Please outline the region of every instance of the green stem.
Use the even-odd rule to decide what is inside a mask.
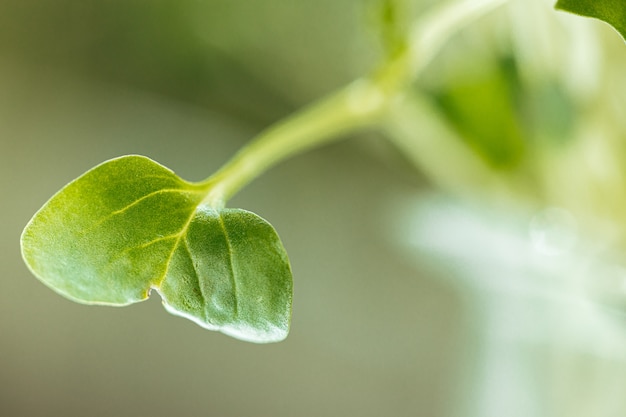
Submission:
[[[463,0],[440,6],[417,22],[409,37],[406,47],[370,77],[359,79],[332,95],[296,113],[262,132],[213,175],[201,183],[209,190],[204,202],[214,207],[223,207],[227,200],[255,178],[280,161],[312,148],[341,138],[343,134],[356,131],[364,127],[380,124],[386,112],[430,61],[448,39],[466,25],[508,0]]]
[[[461,0],[444,4],[436,8],[419,19],[414,25],[409,37],[409,70],[413,77],[417,76],[435,56],[449,39],[469,24],[475,21],[496,8],[508,2],[510,0]]]
[[[340,138],[343,133],[352,132],[361,127],[376,124],[389,101],[381,90],[369,81],[362,80],[353,83],[333,95],[298,112],[264,131],[238,153],[216,173],[203,182],[211,188],[204,202],[214,206],[221,206],[238,191],[259,175],[280,161],[311,148]]]

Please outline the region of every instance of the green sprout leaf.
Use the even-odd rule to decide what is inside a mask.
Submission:
[[[30,269],[41,281],[59,293],[75,301],[88,304],[125,305],[145,300],[153,288],[159,292],[168,311],[191,319],[202,326],[243,340],[262,343],[279,341],[285,338],[289,329],[292,295],[292,276],[287,255],[273,227],[259,216],[244,210],[211,207],[202,201],[212,187],[210,183],[191,183],[183,180],[170,170],[143,156],[126,156],[105,162],[89,171],[63,188],[38,211],[23,232],[21,241],[23,258]]]
[[[599,19],[609,24],[613,27],[626,39],[626,2],[623,0],[558,0],[555,7],[559,9],[580,15]]]

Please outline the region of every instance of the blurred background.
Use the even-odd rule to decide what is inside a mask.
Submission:
[[[125,154],[145,154],[191,181],[206,178],[264,127],[372,70],[385,54],[385,3],[373,0],[260,0],[244,2],[221,0],[92,1],[0,0],[0,186],[4,193],[0,206],[0,416],[196,416],[428,416],[437,417],[622,416],[626,411],[626,378],[623,310],[626,291],[626,264],[622,265],[626,205],[624,176],[626,116],[626,48],[616,33],[601,23],[553,11],[550,0],[514,0],[452,38],[383,127],[285,161],[242,191],[229,205],[254,211],[274,224],[290,256],[296,282],[291,336],[277,345],[246,344],[165,313],[157,297],[127,308],[88,307],[65,300],[37,281],[20,260],[19,234],[34,212],[63,185],[104,160]],[[416,0],[399,3],[394,23],[400,32],[417,16],[442,2]]]

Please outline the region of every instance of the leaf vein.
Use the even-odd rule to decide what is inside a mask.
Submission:
[[[128,253],[133,251],[138,250],[144,249],[154,244],[164,241],[176,238],[178,237],[178,232],[177,234],[173,234],[165,236],[160,237],[141,244],[139,245],[127,248],[120,252],[115,256],[109,259],[107,265],[104,269],[105,272],[111,269],[116,261],[124,256]]]
[[[237,290],[236,275],[233,262],[233,251],[229,236],[222,217],[220,213],[216,211],[216,214],[224,235],[228,252],[229,260],[229,272],[230,270],[229,279],[230,279],[234,295],[233,299],[235,304],[233,306],[234,310],[234,318],[238,317],[238,295]]]
[[[172,247],[172,249],[167,259],[164,264],[165,266],[162,274],[155,285],[155,287],[159,287],[167,275],[168,270],[175,252],[179,245],[183,236],[186,235],[188,228],[191,223],[192,222],[198,208],[198,205],[196,205],[190,214],[186,222],[183,226],[178,234],[177,238]]]
[[[108,216],[101,220],[106,221],[107,219],[123,213],[125,212],[134,206],[145,200],[160,194],[167,193],[193,194],[197,194],[202,193],[202,191],[192,190],[188,190],[172,188],[173,189],[162,189],[154,191],[143,196],[135,200],[124,207],[120,209],[114,211]]]
[[[145,195],[122,208],[117,210],[113,211],[90,226],[80,231],[78,235],[85,235],[104,223],[116,216],[123,213],[132,207],[144,200],[160,194],[164,192],[177,192],[183,194],[204,194],[202,191],[198,190],[168,189],[162,189],[150,193]]]
[[[206,294],[204,292],[199,272],[197,268],[194,260],[194,256],[189,246],[188,237],[186,233],[183,241],[183,245],[185,249],[189,256],[196,278],[196,279],[202,300],[203,301],[204,309],[203,309],[205,317],[204,316],[205,321],[208,321],[208,317],[206,309],[208,302]]]

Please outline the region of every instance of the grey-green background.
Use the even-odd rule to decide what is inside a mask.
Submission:
[[[458,363],[472,353],[463,347],[463,312],[458,295],[433,274],[418,270],[395,246],[386,229],[390,199],[426,187],[423,180],[376,134],[353,138],[288,160],[250,185],[230,204],[257,212],[277,227],[290,256],[296,279],[292,332],[285,342],[269,345],[250,345],[207,330],[164,312],[157,297],[127,308],[88,307],[65,300],[37,281],[22,263],[19,250],[19,233],[34,212],[60,187],[94,165],[112,157],[133,153],[147,155],[192,181],[206,177],[266,125],[369,70],[378,53],[367,1],[212,0],[102,1],[0,0],[0,357],[0,416],[11,416],[433,416],[444,415],[456,396]]]

